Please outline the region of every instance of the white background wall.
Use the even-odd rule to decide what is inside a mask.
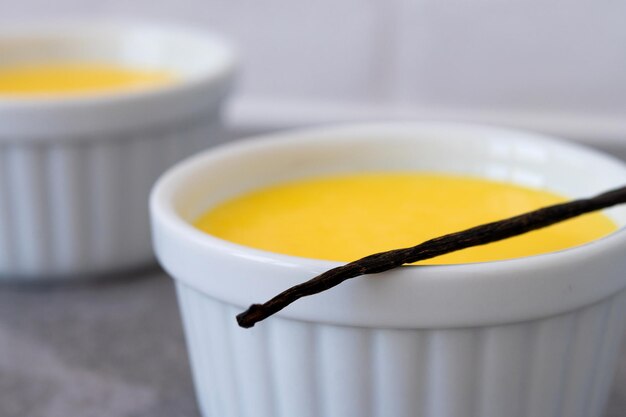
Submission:
[[[0,23],[58,16],[107,16],[145,19],[205,26],[228,35],[239,43],[244,56],[245,66],[231,114],[235,123],[277,126],[348,119],[429,118],[449,118],[492,122],[529,127],[592,140],[621,140],[626,134],[626,2],[612,0],[215,0],[0,0]]]

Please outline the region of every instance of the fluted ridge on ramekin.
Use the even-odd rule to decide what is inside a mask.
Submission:
[[[538,320],[484,327],[449,329],[374,329],[318,324],[274,317],[250,330],[238,329],[234,318],[239,309],[211,298],[179,282],[177,288],[199,404],[204,416],[237,417],[343,417],[347,416],[384,417],[600,417],[608,396],[624,326],[623,318],[626,311],[626,291],[622,292],[601,302],[569,313]]]
[[[140,266],[153,260],[151,247],[147,206],[150,189],[160,173],[175,162],[208,146],[216,139],[214,132],[219,122],[217,111],[184,123],[94,138],[40,142],[22,141],[0,143],[0,279],[22,280],[67,278]]]

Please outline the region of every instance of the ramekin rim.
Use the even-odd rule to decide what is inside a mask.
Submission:
[[[442,327],[468,327],[488,324],[507,323],[559,314],[599,300],[623,289],[626,283],[614,277],[604,279],[602,285],[575,272],[587,268],[586,262],[593,258],[592,270],[626,244],[626,233],[623,227],[613,233],[588,243],[559,251],[527,257],[490,262],[444,265],[422,265],[400,268],[380,274],[385,276],[384,285],[379,278],[371,276],[349,281],[330,291],[299,302],[280,312],[280,316],[300,320],[370,327],[425,328]],[[296,284],[343,263],[278,254],[228,242],[200,231],[177,213],[171,198],[177,187],[199,166],[244,150],[302,140],[304,135],[320,140],[322,135],[358,134],[358,130],[395,129],[434,127],[470,129],[519,135],[525,140],[553,144],[577,149],[620,165],[626,175],[626,165],[618,159],[587,147],[533,132],[474,124],[451,122],[386,123],[342,124],[319,128],[303,129],[258,136],[213,148],[181,162],[162,175],[153,188],[150,199],[155,248],[163,266],[178,281],[210,296],[241,307],[264,300],[264,296],[272,296],[292,285]],[[377,305],[370,304],[381,295],[386,301],[393,294],[402,297],[419,288],[418,298],[461,287],[482,294],[492,293],[493,285],[500,291],[509,291],[541,287],[547,291],[527,305],[519,300],[512,306],[502,306],[503,301],[489,300],[488,306],[476,306],[462,295],[460,305],[456,305],[453,312],[443,311],[441,306],[429,310],[428,299],[425,305],[413,300],[397,301],[392,310],[409,305],[412,315],[401,318]],[[222,258],[231,266],[244,259],[249,269],[256,261],[263,271],[291,271],[268,281],[247,277],[241,279],[240,290],[235,291],[232,283],[223,288],[220,283],[205,279],[206,274],[194,272],[174,258],[172,247],[179,243],[197,255],[191,254],[189,259],[203,255]],[[561,278],[542,279],[558,270]],[[559,294],[559,302],[553,301],[550,295]],[[334,304],[349,304],[338,310]]]

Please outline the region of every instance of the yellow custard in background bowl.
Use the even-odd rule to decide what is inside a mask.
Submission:
[[[88,95],[97,93],[122,91],[129,89],[148,89],[175,82],[176,78],[174,73],[156,68],[150,69],[131,68],[107,63],[90,63],[68,62],[64,63],[27,64],[0,66],[0,96],[9,97],[34,97],[38,96],[59,97],[65,97],[79,95]]]
[[[178,160],[220,141],[221,107],[232,86],[236,63],[235,49],[220,36],[191,28],[151,24],[87,19],[82,21],[4,25],[0,32],[0,280],[36,281],[90,277],[144,267],[153,263],[146,206],[150,187],[160,173]]]
[[[159,261],[175,281],[200,408],[204,416],[229,415],[335,417],[345,416],[400,417],[500,417],[504,416],[601,417],[617,362],[626,318],[626,207],[619,206],[559,226],[527,235],[520,251],[484,246],[485,253],[466,252],[461,259],[432,258],[433,264],[406,265],[387,272],[350,279],[331,289],[299,300],[249,329],[239,328],[235,316],[249,307],[366,252],[421,243],[421,239],[564,199],[589,197],[626,184],[626,164],[586,147],[530,133],[491,127],[450,123],[393,123],[322,128],[281,133],[225,145],[185,160],[163,175],[152,190],[151,205],[154,245]]]

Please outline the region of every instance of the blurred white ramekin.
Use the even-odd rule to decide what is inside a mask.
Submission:
[[[190,222],[218,201],[266,184],[318,174],[371,170],[428,170],[473,175],[551,190],[572,197],[588,196],[626,183],[625,164],[591,149],[529,133],[472,125],[424,123],[353,126],[285,133],[224,146],[193,157],[171,169],[157,183],[150,198],[154,241],[158,259],[176,281],[199,403],[205,416],[254,417],[343,417],[347,416],[396,417],[600,417],[609,392],[626,318],[626,234],[623,229],[591,243],[555,253],[497,262],[442,266],[409,266],[374,276],[356,278],[326,292],[300,300],[250,330],[238,328],[234,317],[251,303],[262,302],[281,291],[339,264],[281,255],[253,249],[215,238],[194,228]],[[626,224],[626,206],[605,211],[622,227]]]
[[[178,160],[218,141],[221,105],[231,86],[235,65],[235,52],[229,43],[212,34],[185,28],[129,23],[93,21],[75,21],[0,28],[0,65],[45,62],[101,62],[135,68],[160,69],[172,72],[178,79],[173,83],[155,87],[70,96],[32,97],[0,96],[0,279],[37,280],[72,278],[139,267],[152,261],[147,205],[150,188],[160,173]]]

